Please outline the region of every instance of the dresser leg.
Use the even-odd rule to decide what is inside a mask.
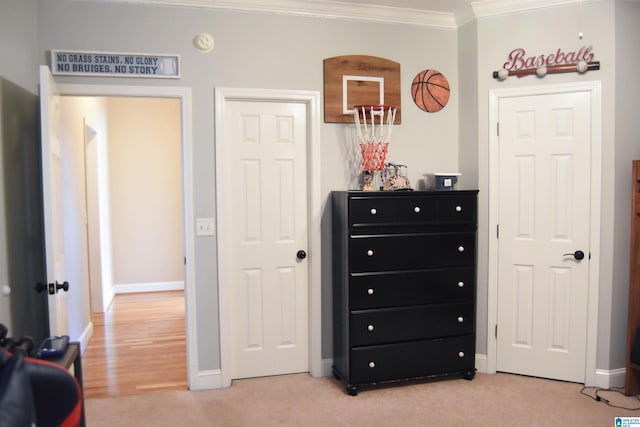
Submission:
[[[475,370],[473,371],[468,371],[464,373],[463,374],[463,378],[467,380],[473,380],[473,379],[475,376]]]
[[[352,396],[356,396],[358,393],[358,389],[356,386],[349,384],[346,387],[346,393]]]

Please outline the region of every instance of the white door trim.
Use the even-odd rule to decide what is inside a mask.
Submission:
[[[211,388],[210,384],[206,383],[206,375],[199,375],[198,368],[198,331],[196,319],[195,256],[193,208],[193,181],[192,100],[191,88],[183,87],[168,87],[78,84],[58,84],[61,95],[76,96],[118,96],[141,97],[176,98],[181,99],[181,131],[183,194],[184,248],[186,260],[185,269],[185,301],[187,364],[187,377],[189,389],[196,389]]]
[[[223,131],[226,103],[232,101],[265,101],[306,103],[308,113],[308,163],[308,181],[309,267],[309,359],[310,374],[315,377],[322,376],[321,361],[321,221],[322,211],[320,191],[320,94],[316,91],[279,90],[236,88],[215,88],[215,106],[216,190],[216,200],[218,240],[218,281],[220,328],[220,364],[222,387],[231,386],[231,319],[231,291],[228,285],[231,272],[227,270],[228,263],[224,260],[225,252],[225,224],[227,220],[220,206],[221,198],[220,189],[227,171],[224,164],[220,162],[224,131]],[[227,183],[231,190],[232,185]]]
[[[489,194],[489,238],[487,348],[487,373],[495,373],[497,364],[497,341],[494,331],[497,324],[498,276],[498,241],[496,233],[498,223],[499,153],[497,127],[499,116],[499,103],[501,98],[542,95],[546,94],[580,92],[589,92],[591,96],[591,183],[585,183],[591,190],[590,221],[590,237],[589,244],[590,252],[588,294],[587,336],[585,384],[589,386],[596,385],[596,367],[599,276],[599,265],[600,257],[598,251],[600,247],[601,169],[602,132],[601,97],[601,83],[597,81],[490,90],[489,95]]]

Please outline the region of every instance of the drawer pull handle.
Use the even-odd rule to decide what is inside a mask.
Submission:
[[[367,326],[368,331],[372,331],[374,330],[374,326],[370,324]]]
[[[455,209],[456,212],[460,212],[462,211],[462,207],[460,206],[456,206]]]
[[[421,208],[419,206],[415,206],[417,207],[414,207],[414,211],[415,213],[419,213],[421,212]]]
[[[458,357],[460,358],[463,358],[465,355],[463,351],[461,351],[458,353]]]
[[[371,362],[369,362],[368,366],[371,368],[375,368],[375,364],[372,360]]]
[[[464,322],[464,318],[461,316],[460,315],[457,319],[458,323],[462,323]]]
[[[461,253],[465,251],[465,248],[463,246],[459,246],[458,248],[458,252],[460,252]]]
[[[373,256],[374,252],[373,250],[369,249],[367,252],[367,254],[369,257]]]
[[[464,286],[464,282],[461,281],[457,283],[457,285],[459,288],[463,288]]]
[[[374,293],[374,289],[370,288],[367,290],[367,292],[369,295],[373,295]]]
[[[377,214],[377,210],[376,208],[372,208],[370,211],[371,215],[375,215]]]

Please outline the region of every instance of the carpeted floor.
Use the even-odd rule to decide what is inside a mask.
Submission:
[[[87,426],[91,427],[110,426],[378,426],[575,426],[615,426],[614,417],[640,417],[640,410],[634,411],[615,408],[580,393],[583,385],[507,374],[478,374],[473,381],[458,379],[361,391],[355,398],[346,394],[343,384],[331,378],[313,378],[306,374],[291,375],[234,381],[230,388],[204,391],[168,391],[128,397],[88,399],[86,403]],[[613,392],[602,391],[598,393],[613,405],[640,408],[640,400]],[[585,393],[594,396],[594,389],[586,389]]]

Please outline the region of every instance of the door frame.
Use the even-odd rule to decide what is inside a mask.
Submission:
[[[224,261],[228,253],[225,249],[227,245],[225,232],[227,220],[220,206],[222,189],[222,183],[228,168],[221,162],[224,138],[224,125],[227,103],[240,101],[305,103],[307,110],[307,152],[308,202],[309,278],[308,306],[309,329],[309,364],[310,374],[315,377],[322,376],[321,361],[321,227],[322,207],[320,195],[320,93],[316,91],[282,90],[217,87],[215,91],[216,207],[217,214],[218,272],[218,283],[220,326],[220,363],[221,385],[228,388],[231,384],[232,340],[231,289],[229,285],[231,273],[226,266],[230,264]],[[228,186],[229,190],[233,192],[233,186]]]
[[[198,332],[196,318],[195,251],[193,209],[193,163],[192,98],[191,89],[186,87],[108,85],[86,84],[57,84],[61,96],[135,97],[156,98],[178,98],[181,102],[181,134],[182,174],[183,231],[185,262],[185,319],[188,386],[190,390],[208,388],[204,381],[198,373]]]
[[[504,98],[580,92],[590,92],[591,110],[591,180],[589,184],[591,195],[589,214],[590,218],[588,291],[587,336],[585,374],[585,386],[596,386],[596,361],[598,330],[599,260],[601,211],[601,164],[602,142],[601,81],[582,82],[489,90],[489,97],[489,199],[488,286],[487,329],[487,373],[495,373],[497,366],[497,338],[494,332],[497,324],[498,302],[498,239],[497,232],[499,213],[498,209],[499,173],[499,138],[497,130],[499,119],[499,102]]]

